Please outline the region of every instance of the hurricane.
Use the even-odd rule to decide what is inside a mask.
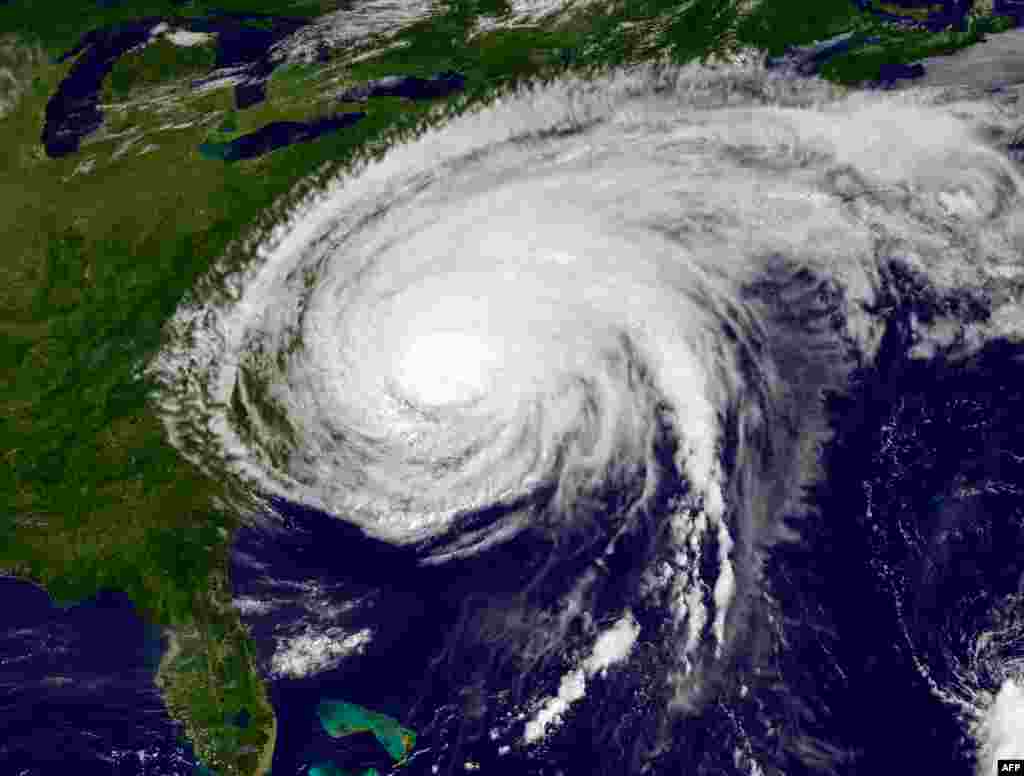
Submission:
[[[898,331],[902,363],[969,363],[994,342],[1021,342],[1024,233],[1021,171],[1004,148],[1022,123],[1015,101],[962,90],[850,91],[817,78],[784,77],[758,65],[643,65],[529,81],[418,127],[385,151],[365,153],[283,203],[272,218],[254,227],[183,300],[148,371],[170,441],[201,469],[237,483],[271,514],[281,502],[311,507],[402,553],[421,574],[468,568],[487,596],[462,612],[435,667],[484,650],[467,692],[450,699],[463,741],[490,739],[499,755],[526,758],[517,773],[544,772],[531,752],[557,749],[558,735],[592,735],[594,759],[578,773],[708,773],[701,752],[725,746],[735,773],[862,773],[866,746],[830,737],[827,710],[781,661],[819,615],[787,608],[778,558],[810,541],[810,525],[868,526],[824,509],[815,495],[837,474],[823,452],[837,437],[836,413],[865,374],[876,374]],[[926,693],[951,715],[972,769],[991,774],[995,758],[1024,754],[1024,627],[1018,598],[1008,592],[975,607],[970,632],[954,628],[927,645],[906,628],[906,655]],[[897,616],[906,591],[886,576]],[[719,733],[696,740],[696,719]]]

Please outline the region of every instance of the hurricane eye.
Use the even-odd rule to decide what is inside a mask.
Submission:
[[[460,657],[484,658],[480,692],[441,689],[446,705],[503,699],[497,728],[525,757],[507,772],[560,772],[531,759],[534,746],[565,727],[562,752],[581,751],[574,733],[595,734],[587,771],[672,773],[710,737],[701,732],[680,747],[666,739],[705,722],[729,741],[724,770],[775,773],[816,770],[880,772],[898,733],[862,714],[902,671],[916,695],[956,696],[902,627],[917,598],[901,585],[919,571],[913,504],[956,467],[923,467],[911,499],[883,492],[905,467],[878,463],[902,449],[926,459],[918,439],[899,439],[877,408],[895,406],[940,342],[966,352],[998,337],[1024,339],[1017,226],[1017,176],[953,116],[885,94],[849,100],[821,80],[780,78],[759,68],[725,70],[672,66],[539,81],[446,118],[389,149],[317,180],[316,195],[297,198],[251,256],[226,256],[176,313],[151,372],[172,443],[213,475],[240,483],[282,511],[311,509],[404,564],[395,581],[452,616],[450,646],[423,661],[479,678]],[[797,721],[785,755],[769,707],[792,708],[794,698],[815,717],[835,700],[872,735],[808,743]],[[905,425],[954,446],[939,415]],[[502,705],[510,682],[530,687],[531,697],[513,711]],[[839,698],[803,697],[802,684],[822,678]],[[816,510],[832,476],[837,479],[833,509]],[[768,742],[754,752],[743,732],[749,723]],[[374,587],[391,585],[388,568],[366,573]],[[842,760],[861,746],[874,746],[874,760]],[[394,631],[398,640],[425,621],[418,614]],[[807,539],[807,546],[770,556],[781,544]],[[426,589],[428,580],[451,582],[459,591]],[[463,715],[488,736],[475,707]],[[842,608],[833,621],[818,598]],[[892,675],[871,662],[897,660]],[[708,757],[692,767],[723,771]],[[588,703],[588,682],[603,694]]]
[[[485,341],[474,335],[456,332],[442,332],[411,337],[409,342],[403,344],[404,349],[398,356],[399,361],[396,372],[399,385],[427,404],[444,404],[469,402],[487,392],[488,386],[497,378],[500,365],[500,356],[496,355]]]

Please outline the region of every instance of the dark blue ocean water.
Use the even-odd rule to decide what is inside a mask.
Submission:
[[[998,691],[1000,663],[1021,658],[1024,645],[1011,646],[978,662],[971,657],[978,637],[1009,617],[1024,616],[1011,602],[1024,578],[1024,506],[1024,348],[995,341],[965,363],[942,355],[928,361],[910,360],[909,313],[927,318],[937,307],[959,304],[965,317],[975,314],[968,300],[919,299],[894,312],[876,364],[857,372],[848,392],[828,400],[835,438],[823,454],[829,476],[811,495],[820,512],[795,524],[804,540],[771,552],[767,582],[787,621],[783,640],[750,649],[776,651],[775,670],[755,676],[740,658],[737,668],[754,692],[742,698],[726,694],[720,703],[678,720],[674,746],[650,763],[653,775],[746,773],[732,764],[733,752],[746,740],[757,760],[791,776],[819,773],[809,762],[831,763],[836,774],[852,776],[908,771],[973,776],[977,748],[956,708],[934,693],[928,677],[944,689],[953,685],[958,666],[976,669],[980,691]],[[461,704],[483,677],[500,673],[486,652],[445,648],[482,639],[463,630],[465,612],[521,582],[530,564],[531,545],[515,542],[474,562],[426,572],[406,553],[373,541],[327,515],[278,502],[285,521],[273,528],[245,528],[236,543],[233,573],[236,596],[275,603],[271,610],[244,614],[258,644],[261,663],[270,674],[275,651],[303,632],[374,630],[368,650],[304,677],[270,676],[271,695],[280,723],[274,773],[280,776],[305,773],[312,764],[329,761],[345,767],[388,764],[372,758],[373,744],[331,740],[322,730],[315,708],[324,697],[348,700],[391,715],[419,732],[421,753],[403,773],[430,773],[431,763],[456,766],[473,759],[485,775],[561,774],[565,776],[639,772],[629,753],[651,732],[651,718],[638,701],[658,669],[638,650],[627,673],[606,681],[597,679],[538,755],[498,756],[488,728],[506,709],[495,695],[474,721]],[[555,664],[531,681],[555,680],[566,667]],[[330,607],[347,603],[351,607],[339,616]],[[638,620],[658,615],[637,610]]]
[[[758,706],[715,707],[679,725],[677,749],[663,754],[653,773],[728,773],[739,720],[765,762],[783,741],[845,752],[837,773],[853,776],[904,771],[965,776],[973,772],[973,747],[952,710],[933,694],[918,665],[924,661],[936,682],[948,682],[978,633],[990,628],[999,602],[1021,585],[1024,436],[1024,371],[1020,349],[998,342],[964,365],[944,359],[912,363],[906,355],[911,343],[906,321],[895,314],[876,366],[860,372],[848,396],[833,398],[830,414],[838,436],[826,452],[829,477],[815,493],[821,516],[798,525],[805,542],[775,551],[768,569],[773,593],[794,623],[771,681],[778,691],[759,694]],[[345,699],[393,716],[415,728],[457,711],[427,702],[459,694],[492,668],[463,651],[457,664],[437,660],[460,635],[463,612],[520,583],[533,561],[526,539],[478,561],[431,571],[416,568],[412,555],[371,540],[328,515],[280,504],[285,519],[277,528],[246,528],[237,536],[232,571],[236,597],[274,602],[266,612],[243,615],[252,628],[279,721],[275,776],[303,773],[314,763],[332,761],[347,767],[388,764],[366,737],[337,741],[324,734],[315,710],[323,698]],[[53,606],[44,592],[23,583],[0,579],[3,619],[0,623],[0,775],[191,773],[194,763],[151,684],[161,648],[159,633],[146,629],[123,596],[105,594],[68,610]],[[549,773],[592,776],[602,766],[626,774],[629,757],[573,744],[594,732],[591,713],[603,703],[605,715],[623,709],[622,739],[646,735],[643,720],[628,719],[629,691],[596,680],[585,701],[548,745]],[[274,675],[274,658],[283,642],[330,627],[346,632],[373,629],[372,649],[306,677]],[[488,759],[485,714],[476,725],[435,727],[460,731],[458,744],[485,766],[484,774],[527,773],[519,761]],[[780,755],[788,776],[812,773],[801,761]],[[96,117],[86,99],[78,132]],[[424,745],[442,745],[442,737],[423,736]],[[94,73],[78,87],[98,88]],[[425,755],[406,772],[422,772]]]
[[[321,632],[332,626],[351,633],[369,626],[373,631],[373,647],[366,656],[345,660],[336,669],[316,672],[308,677],[276,676],[270,682],[271,699],[278,716],[278,738],[273,764],[274,774],[297,774],[318,763],[329,762],[348,768],[376,766],[384,772],[390,761],[369,737],[335,740],[325,733],[315,711],[323,698],[343,700],[389,715],[408,725],[417,699],[428,689],[424,683],[432,659],[441,650],[457,619],[460,606],[474,580],[472,569],[426,571],[416,568],[413,554],[370,539],[349,525],[321,512],[278,502],[285,522],[271,528],[242,528],[233,547],[232,581],[236,597],[275,602],[273,611],[243,614],[256,642],[259,661],[265,672],[273,675],[273,657],[279,645],[308,631]],[[497,569],[475,569],[475,578],[482,589]],[[345,612],[331,612],[331,605],[348,605]]]
[[[969,664],[976,637],[1012,614],[1000,605],[1022,587],[1024,536],[1024,350],[996,342],[965,363],[945,358],[914,362],[906,356],[912,340],[905,315],[896,314],[875,365],[858,373],[848,394],[829,401],[836,437],[825,453],[829,476],[814,495],[821,514],[799,524],[804,542],[775,550],[767,570],[773,594],[789,618],[788,645],[755,705],[722,703],[680,723],[675,750],[663,754],[652,773],[726,773],[738,723],[765,753],[788,735],[790,742],[822,742],[849,754],[836,773],[857,776],[925,766],[952,776],[973,774],[974,745],[954,710],[932,692],[919,663],[941,687],[951,683],[956,666]],[[470,726],[443,698],[457,698],[493,667],[464,649],[448,652],[460,662],[437,660],[453,642],[473,642],[461,614],[520,585],[536,564],[528,539],[472,561],[434,569],[417,568],[413,554],[375,541],[328,515],[279,503],[283,522],[241,530],[234,547],[232,570],[235,597],[273,604],[264,612],[242,612],[252,629],[279,722],[275,775],[303,774],[322,761],[353,769],[373,765],[386,774],[389,762],[369,736],[335,740],[325,734],[315,711],[324,698],[350,701],[392,716],[421,733],[421,754],[404,772],[424,775],[438,750],[462,747],[462,757],[481,763],[487,776],[534,773],[595,774],[609,760],[628,771],[628,762],[581,744],[599,730],[594,721],[620,710],[625,741],[646,735],[645,720],[629,714],[635,688],[643,685],[644,656],[636,655],[636,671],[611,681],[595,680],[569,720],[547,743],[543,764],[496,756],[486,733],[500,698]],[[161,702],[152,680],[164,645],[159,631],[142,623],[124,595],[108,593],[64,609],[34,585],[0,578],[3,619],[0,625],[0,773],[21,776],[60,774],[173,776],[193,773],[195,761]],[[275,674],[274,658],[283,643],[334,627],[346,633],[371,628],[374,636],[366,652],[303,676]],[[977,667],[983,690],[999,689],[999,662],[1021,658],[1019,645]],[[781,756],[787,775],[812,774],[803,762]],[[927,316],[926,299],[914,311]]]
[[[993,342],[967,360],[940,355],[925,361],[906,357],[913,340],[909,319],[911,309],[925,321],[937,310],[960,307],[971,318],[970,299],[928,299],[924,293],[893,315],[875,366],[857,371],[849,394],[830,397],[829,409],[836,436],[824,453],[829,477],[812,492],[819,514],[792,524],[805,536],[800,544],[776,548],[767,567],[772,592],[792,622],[787,628],[787,644],[769,681],[777,688],[762,696],[763,708],[781,708],[772,737],[825,760],[838,756],[840,774],[925,773],[970,776],[975,773],[978,742],[972,739],[955,697],[973,702],[978,692],[998,692],[1004,667],[1024,656],[1024,643],[1009,641],[987,653],[976,653],[979,637],[1024,621],[1018,598],[1024,562],[1024,347],[1002,341]],[[783,766],[789,776],[818,772],[792,757]],[[751,712],[742,718],[749,731],[765,731],[764,720]],[[972,685],[956,691],[957,679],[970,674]]]
[[[192,776],[197,765],[189,745],[180,740],[181,727],[171,720],[153,682],[166,642],[160,629],[142,622],[125,594],[105,592],[81,603],[64,607],[55,605],[46,592],[34,585],[9,578],[0,579],[0,775],[13,776]]]

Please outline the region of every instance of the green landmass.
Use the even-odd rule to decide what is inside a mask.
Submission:
[[[173,629],[173,645],[162,662],[157,680],[169,710],[175,717],[186,721],[189,738],[197,755],[205,766],[219,774],[267,774],[276,733],[276,721],[263,684],[256,671],[255,646],[233,610],[227,607],[212,605],[189,625],[180,624]],[[227,578],[219,574],[209,581],[221,595],[211,595],[213,601],[227,596]]]
[[[212,70],[216,60],[216,51],[213,43],[189,46],[179,46],[162,37],[138,51],[128,53],[119,58],[105,80],[103,93],[104,101],[108,102],[129,97],[133,91],[169,81],[204,74]]]
[[[967,32],[919,33],[883,24],[845,0],[765,0],[757,5],[716,0],[633,0],[614,12],[587,3],[554,28],[496,30],[469,37],[478,14],[501,15],[508,7],[500,0],[453,0],[437,18],[414,25],[400,35],[405,45],[353,63],[291,64],[272,73],[266,103],[236,111],[230,87],[194,95],[183,81],[208,67],[212,50],[157,44],[122,58],[104,83],[105,125],[74,156],[48,160],[38,142],[47,100],[74,63],[53,61],[89,29],[150,14],[201,16],[215,8],[310,17],[342,7],[339,1],[201,0],[180,5],[169,0],[104,5],[92,0],[68,0],[57,5],[15,0],[0,7],[0,34],[9,33],[0,55],[17,63],[0,103],[0,235],[0,569],[40,583],[58,600],[79,601],[104,588],[128,592],[145,619],[173,629],[175,648],[161,667],[160,681],[170,709],[182,721],[200,759],[222,776],[267,773],[274,740],[274,717],[255,666],[253,644],[230,601],[228,551],[246,495],[229,483],[211,480],[169,445],[149,397],[153,388],[139,374],[164,341],[163,326],[184,296],[219,257],[244,260],[244,237],[270,227],[276,214],[358,158],[365,158],[522,78],[649,59],[685,62],[750,46],[772,54],[848,31],[882,37],[881,44],[838,58],[825,67],[824,76],[847,84],[870,79],[882,64],[967,46],[1007,23],[979,15]],[[375,97],[358,107],[369,115],[349,129],[255,159],[228,164],[200,156],[200,143],[225,141],[275,120],[304,120],[355,108],[333,99],[344,87],[387,75],[429,75],[455,69],[466,76],[466,92],[430,104]],[[384,737],[392,755],[409,751],[394,720]],[[253,422],[284,423],[267,396]],[[180,83],[158,111],[141,96]],[[254,378],[241,388],[258,395],[262,387]],[[361,718],[379,728],[377,717]]]
[[[416,735],[412,730],[402,727],[398,721],[388,716],[345,701],[335,700],[323,700],[318,706],[317,712],[324,730],[332,737],[339,738],[366,731],[372,733],[394,761],[399,762],[405,758],[415,744]]]
[[[879,10],[895,15],[909,17],[921,21],[926,20],[930,14],[943,11],[943,5],[940,3],[925,7],[911,8],[906,8],[894,3],[875,2],[875,7]]]
[[[59,4],[41,3],[36,0],[11,0],[0,7],[0,34],[8,32],[40,42],[51,55],[57,56],[72,48],[83,33],[97,28],[150,16],[171,16],[203,18],[218,12],[268,14],[300,19],[311,19],[345,6],[344,0],[185,0],[125,0],[121,2],[99,2],[95,0],[62,0]]]
[[[855,84],[876,79],[883,64],[908,64],[929,57],[953,53],[982,41],[986,33],[999,32],[1012,27],[1012,21],[1006,17],[974,17],[970,18],[966,31],[958,31],[951,29],[935,32],[896,30],[888,26],[882,25],[864,30],[865,34],[880,37],[882,41],[833,58],[822,66],[821,75],[829,80],[845,84]]]

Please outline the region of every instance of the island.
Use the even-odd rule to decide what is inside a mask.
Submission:
[[[402,762],[416,743],[416,733],[401,726],[399,722],[392,718],[345,701],[324,699],[318,706],[318,715],[325,731],[335,739],[366,731],[372,733],[395,762]]]

